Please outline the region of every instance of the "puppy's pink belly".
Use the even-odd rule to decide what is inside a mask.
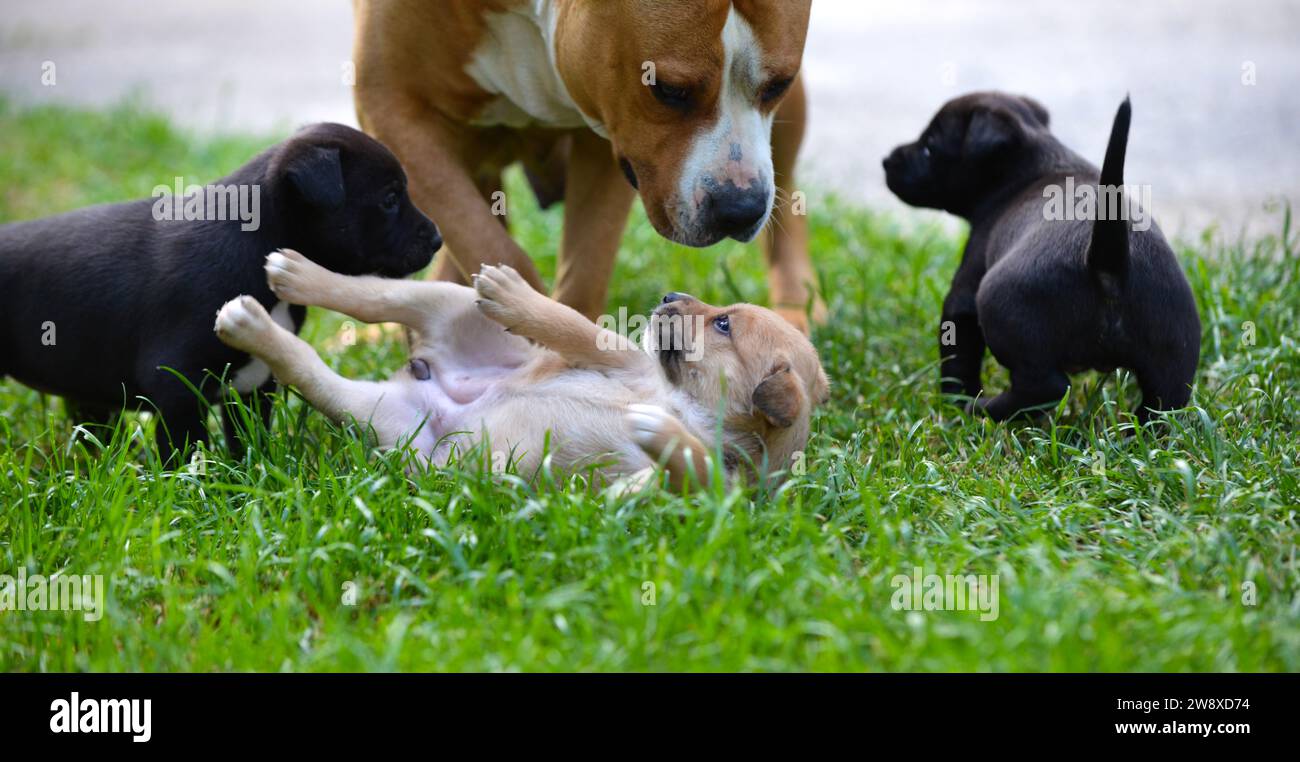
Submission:
[[[470,405],[480,399],[497,383],[516,370],[518,366],[469,366],[453,364],[442,365],[436,362],[431,362],[432,378],[427,382],[437,385],[448,400],[458,406]]]
[[[416,441],[417,448],[437,461],[440,452],[449,446],[444,438],[461,433],[467,434],[472,438],[479,433],[484,404],[493,390],[516,371],[517,367],[487,365],[483,366],[467,365],[449,362],[444,358],[441,362],[428,358],[429,378],[423,380],[413,379],[417,408],[424,426]]]

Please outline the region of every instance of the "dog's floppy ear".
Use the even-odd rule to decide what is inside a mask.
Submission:
[[[1014,116],[1001,109],[980,108],[972,113],[963,144],[963,157],[976,157],[992,155],[1013,145],[1020,135],[1020,128]]]
[[[775,367],[756,387],[752,393],[751,400],[754,410],[776,427],[785,428],[792,426],[798,418],[803,404],[804,396],[801,382],[788,363],[781,363]]]
[[[344,183],[339,148],[311,145],[300,150],[288,162],[285,171],[285,176],[296,195],[308,205],[326,209],[336,209],[342,207],[345,201]]]

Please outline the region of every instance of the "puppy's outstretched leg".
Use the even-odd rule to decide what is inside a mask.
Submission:
[[[569,363],[576,366],[653,370],[653,361],[644,352],[617,333],[601,328],[572,308],[552,300],[533,290],[514,268],[485,266],[475,278],[475,287],[479,296],[478,307],[487,317],[503,326],[512,333],[534,341],[559,354]]]
[[[326,269],[293,250],[285,249],[267,255],[265,268],[269,285],[277,297],[292,304],[317,306],[343,313],[367,323],[397,322],[425,335],[431,335],[437,315],[450,305],[463,303],[465,287],[443,282],[401,280],[367,276],[345,276]]]
[[[1060,401],[1067,393],[1070,383],[1068,375],[1058,370],[1022,367],[1011,370],[1011,388],[991,399],[981,399],[975,404],[995,421],[1004,421]]]
[[[698,488],[708,483],[708,467],[709,451],[701,441],[689,432],[681,422],[661,407],[655,405],[635,404],[629,406],[625,421],[634,442],[657,464],[661,464],[668,475],[670,488],[677,493],[685,492],[688,487]]]
[[[417,411],[401,397],[400,390],[389,384],[346,379],[333,372],[307,343],[274,322],[259,302],[248,296],[241,296],[223,306],[217,317],[215,330],[219,338],[228,345],[249,353],[266,363],[280,382],[297,388],[313,407],[337,422],[344,422],[350,417],[373,426],[381,447],[392,447],[410,433],[410,423],[419,419]]]

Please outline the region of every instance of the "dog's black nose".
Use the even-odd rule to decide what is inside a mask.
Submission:
[[[759,182],[744,190],[728,182],[726,186],[715,191],[707,196],[709,227],[724,236],[746,236],[756,233],[755,229],[767,215],[769,195],[765,186]]]
[[[443,244],[443,240],[439,230],[435,225],[429,224],[421,229],[419,233],[419,237],[422,241],[426,242],[431,250],[435,252],[439,250]]]
[[[670,292],[663,297],[662,303],[667,304],[682,300],[686,298],[686,295],[676,292]]]

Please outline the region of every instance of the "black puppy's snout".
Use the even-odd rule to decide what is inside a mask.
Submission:
[[[896,148],[882,160],[882,166],[886,172],[890,172],[895,171],[900,168],[903,162],[902,148]]]

